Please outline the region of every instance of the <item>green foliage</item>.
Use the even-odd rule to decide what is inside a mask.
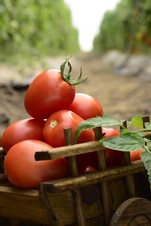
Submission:
[[[63,0],[28,0],[24,1],[16,0],[0,0],[0,54],[0,60],[7,60],[9,57],[18,59],[23,58],[30,58],[35,57],[39,59],[45,56],[50,56],[64,54],[68,53],[72,54],[79,50],[78,36],[78,32],[72,25],[71,13],[66,5]]]
[[[103,52],[113,49],[117,49],[121,51],[138,52],[149,53],[151,45],[151,5],[150,0],[121,0],[117,5],[115,9],[111,11],[107,11],[100,26],[99,34],[95,37],[94,42],[94,51]]]
[[[142,152],[141,154],[141,158],[143,161],[143,162],[148,174],[148,178],[150,185],[150,189],[151,187],[151,153],[147,152]]]
[[[103,127],[118,126],[122,126],[123,124],[123,120],[119,120],[111,118],[111,117],[103,115],[105,116],[101,117],[103,116],[99,117],[100,116],[92,118],[82,121],[78,127],[75,133],[75,137],[76,141],[77,139],[83,130],[92,129],[96,128],[97,127]]]
[[[121,128],[119,137],[117,136],[110,138],[104,138],[100,139],[100,143],[105,147],[113,150],[120,151],[129,152],[137,150],[144,150],[141,154],[141,158],[148,173],[148,177],[150,184],[150,188],[151,186],[151,140],[145,137],[145,132],[151,131],[151,118],[149,118],[149,122],[143,123],[143,118],[141,115],[137,115],[130,119],[125,125],[125,120],[120,120],[114,119],[108,116],[97,117],[86,120],[80,123],[80,124],[76,131],[75,135],[76,141],[81,132],[88,129],[94,129],[97,127],[109,127],[118,126]]]

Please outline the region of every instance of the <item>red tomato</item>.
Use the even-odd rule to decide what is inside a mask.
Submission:
[[[34,157],[35,153],[39,151],[46,150],[48,150],[52,148],[51,146],[41,141],[35,140],[25,140],[27,141],[22,141],[14,145],[9,151],[6,155],[4,161],[4,167],[5,173],[9,181],[15,186],[19,188],[26,189],[32,189],[37,188],[40,182],[41,182],[53,179],[64,177],[66,176],[68,172],[68,168],[67,161],[65,158],[61,158],[53,160],[36,161]]]
[[[103,109],[101,105],[98,100],[93,97],[90,95],[83,93],[76,93],[73,101],[69,107],[69,109],[77,114],[81,117],[86,120],[86,119],[98,116],[102,116],[103,114]]]
[[[96,171],[96,169],[92,166],[87,166],[84,172],[87,173]]]
[[[15,144],[21,141],[29,139],[43,140],[43,134],[44,120],[39,120],[31,118],[26,118],[28,119],[24,119],[16,121],[9,125],[4,131],[2,135],[2,146],[5,152],[9,152],[7,151]]]
[[[106,166],[109,167],[123,165],[124,163],[124,156],[123,152],[110,149],[106,148],[105,151]],[[112,128],[102,128],[102,133],[104,133],[104,138],[111,138],[117,136],[121,135],[120,134],[119,130]]]
[[[85,173],[87,168],[90,166],[97,170],[98,168],[99,170],[99,165],[97,152],[90,152],[92,153],[88,153],[77,155],[76,157],[77,161],[77,165],[79,174]]]
[[[102,131],[103,135],[104,133],[104,138],[110,138],[115,136],[119,136],[120,135],[120,131],[116,129],[112,128],[104,128],[103,126]]]
[[[105,149],[105,153],[106,165],[107,167],[120,166],[124,164],[124,154],[123,152],[110,149],[105,148],[107,149]]]
[[[137,150],[135,151],[136,150],[130,152],[130,160],[133,161],[140,160],[141,159],[140,154],[144,151],[142,150]]]
[[[75,94],[75,86],[71,85],[64,80],[63,79],[60,71],[56,69],[53,69],[45,71],[37,76],[30,85],[27,90],[25,95],[24,102],[25,108],[26,110],[32,117],[40,119],[45,119],[51,114],[59,110],[68,108],[69,106],[72,102],[74,98]]]
[[[93,172],[97,171],[96,168],[90,165],[88,165],[86,166],[84,167],[86,168],[82,167],[80,168],[79,173],[80,174],[90,173]]]
[[[72,129],[73,141],[74,139],[75,132],[80,122],[84,121],[82,118],[75,113],[69,110],[61,110],[52,114],[47,120],[44,127],[43,131],[43,135],[45,142],[46,142],[52,146],[55,147],[66,146],[64,134],[64,129],[69,128],[71,128]],[[94,134],[93,130],[86,130],[82,132],[78,139],[78,143],[81,143],[94,140]]]

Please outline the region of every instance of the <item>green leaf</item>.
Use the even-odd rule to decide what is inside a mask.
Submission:
[[[148,149],[151,150],[151,140],[146,138],[144,138],[145,143],[145,147],[146,145]]]
[[[120,120],[114,119],[108,116],[99,116],[101,117],[96,117],[82,121],[78,127],[75,133],[75,135],[76,141],[77,139],[83,130],[92,129],[99,127],[107,127],[118,126],[122,126],[124,120]]]
[[[142,115],[139,114],[139,115],[134,116],[131,120],[131,125],[135,127],[142,128],[143,128],[143,124]]]
[[[142,148],[145,144],[145,142],[141,135],[130,132],[124,134],[123,135],[114,137],[115,138],[110,138],[101,140],[102,143],[104,147],[109,148],[114,150],[125,151],[129,152],[130,151],[135,150],[142,149]]]
[[[120,131],[122,135],[129,132],[130,131],[126,128],[122,129],[120,130],[122,131]]]
[[[146,151],[141,153],[141,158],[147,171],[149,181],[150,185],[151,188],[151,153],[150,153]]]
[[[145,125],[145,129],[147,130],[151,130],[151,123],[150,122],[146,122]]]

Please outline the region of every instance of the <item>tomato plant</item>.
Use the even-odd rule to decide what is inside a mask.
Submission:
[[[44,150],[48,150],[52,148],[50,145],[41,141],[35,140],[26,140],[18,143],[13,146],[6,155],[4,161],[4,167],[5,173],[9,181],[15,186],[19,188],[26,189],[30,189],[37,188],[40,182],[41,182],[53,179],[64,177],[67,175],[68,171],[68,166],[67,162],[65,158],[59,158],[54,160],[36,161],[34,156],[36,152]]]
[[[40,119],[45,119],[51,114],[59,110],[68,108],[69,106],[72,102],[74,98],[75,94],[75,85],[76,85],[85,80],[79,80],[81,79],[82,71],[80,74],[77,80],[72,80],[71,75],[72,67],[68,60],[68,59],[60,66],[60,70],[56,69],[53,69],[47,70],[38,75],[32,82],[25,93],[24,104],[26,110],[32,117]],[[69,71],[66,75],[65,70],[66,63],[69,67]]]
[[[77,114],[84,119],[92,118],[98,116],[102,116],[103,114],[103,110],[102,106],[97,99],[93,97],[90,95],[83,93],[75,93],[75,96],[73,101],[69,107],[69,109]]]
[[[85,120],[83,119],[75,113],[69,110],[61,110],[56,112],[55,112],[49,116],[45,124],[43,131],[43,135],[45,142],[46,142],[52,146],[55,147],[65,146],[66,145],[64,133],[64,129],[70,128],[72,129],[72,133],[73,143],[74,141],[74,135],[77,128],[80,123],[81,122]],[[77,143],[83,143],[81,142],[91,141],[95,139],[93,130],[87,130],[82,132],[77,141]]]
[[[15,144],[21,141],[28,139],[32,139],[43,140],[43,134],[44,120],[39,120],[31,118],[25,118],[27,119],[22,119],[14,122],[9,125],[4,131],[2,135],[2,146],[5,152],[9,152],[7,151]]]

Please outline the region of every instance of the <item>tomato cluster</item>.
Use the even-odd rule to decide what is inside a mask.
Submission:
[[[71,65],[67,59],[61,66],[60,70],[54,69],[45,71],[38,75],[32,82],[25,93],[24,102],[25,109],[29,115],[29,118],[19,120],[9,125],[4,131],[1,138],[2,146],[6,154],[4,160],[4,169],[9,181],[15,186],[20,188],[29,189],[37,188],[40,182],[53,179],[64,177],[68,176],[68,162],[66,158],[59,158],[54,160],[36,161],[34,157],[35,153],[39,151],[52,149],[56,147],[66,146],[65,145],[64,129],[71,128],[73,137],[72,138],[74,143],[75,132],[81,122],[90,118],[103,115],[103,108],[99,101],[95,98],[85,93],[77,93],[74,86],[81,82],[81,72],[78,80],[72,80],[71,75]],[[77,164],[79,173],[83,173],[96,170],[99,168],[97,152],[87,153],[88,154],[77,155]],[[108,167],[118,165],[122,165],[124,161],[123,152],[115,151],[109,149],[105,149],[105,153],[106,163]],[[76,143],[81,143],[95,140],[94,130],[84,130],[80,135]],[[105,138],[116,136],[120,134],[118,130],[111,128],[101,128]],[[68,65],[69,69],[68,73],[65,73],[65,66]]]

